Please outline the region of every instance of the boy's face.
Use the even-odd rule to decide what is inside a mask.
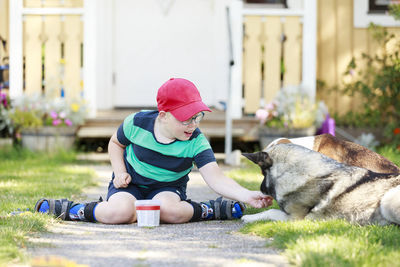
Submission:
[[[172,114],[168,112],[166,115],[167,124],[166,124],[168,129],[167,130],[173,138],[177,139],[182,141],[189,140],[195,130],[199,125],[200,122],[204,115],[204,113],[200,112],[191,117],[190,119],[183,122],[182,122],[175,118]]]

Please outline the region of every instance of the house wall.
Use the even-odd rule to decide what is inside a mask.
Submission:
[[[9,35],[8,22],[9,18],[8,13],[8,0],[0,0],[0,36],[4,39],[8,41],[9,39]],[[0,65],[4,64],[3,63],[3,59],[8,56],[8,50],[4,49],[3,45],[0,45]]]
[[[366,28],[356,28],[353,21],[355,16],[353,14],[354,8],[353,2],[359,4],[358,0],[351,1],[345,0],[318,0],[317,7],[318,12],[317,35],[317,79],[326,83],[327,88],[317,90],[317,98],[324,100],[328,106],[331,113],[337,112],[343,114],[350,110],[357,110],[360,106],[361,102],[359,97],[349,97],[336,92],[330,94],[327,89],[343,85],[343,74],[352,57],[360,58],[362,53],[375,54],[379,48]],[[400,36],[400,28],[396,27],[387,27],[388,31]]]
[[[317,27],[317,79],[326,83],[328,89],[337,85],[341,85],[343,81],[343,74],[347,65],[353,56],[359,58],[363,52],[370,53],[375,53],[377,48],[366,28],[358,28],[354,27],[354,21],[353,9],[354,4],[363,0],[318,0],[317,5],[318,18]],[[325,101],[328,105],[332,113],[336,111],[342,113],[351,109],[357,109],[360,104],[358,96],[352,98],[335,93],[329,94],[327,90],[317,90],[317,97]],[[0,0],[0,35],[9,42],[9,0]],[[111,98],[112,92],[109,87],[110,81],[99,84],[106,84],[107,92],[101,92],[101,95],[108,95],[102,99],[105,103],[99,102],[101,107],[108,107],[109,103],[105,102]],[[2,62],[2,57],[8,55],[8,51],[6,51],[0,45],[0,62]],[[389,31],[400,35],[400,28],[392,27],[388,27]],[[99,32],[104,31],[104,25],[100,25]],[[102,77],[106,77],[110,80],[110,75],[99,75]],[[104,52],[109,46],[104,46],[104,49],[99,49]],[[108,66],[111,64],[99,64],[99,66]],[[97,20],[104,20],[104,15]],[[103,4],[109,1],[102,0]],[[110,9],[109,5],[106,10]],[[104,45],[103,42],[100,46]]]

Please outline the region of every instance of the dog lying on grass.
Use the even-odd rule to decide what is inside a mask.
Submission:
[[[342,218],[361,225],[370,224],[386,225],[391,224],[400,224],[400,172],[398,166],[376,153],[356,144],[338,139],[330,135],[320,135],[322,136],[294,139],[280,139],[270,144],[267,148],[260,152],[243,154],[247,158],[259,165],[264,176],[260,191],[271,196],[279,203],[280,210],[272,209],[256,214],[243,216],[242,220],[247,223],[259,220],[325,219]]]

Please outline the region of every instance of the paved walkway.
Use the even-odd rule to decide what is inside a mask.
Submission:
[[[139,228],[136,223],[129,225],[105,225],[98,223],[74,222],[62,222],[51,227],[50,231],[30,239],[34,244],[32,248],[28,248],[28,252],[35,257],[50,255],[64,258],[79,264],[83,264],[94,267],[103,266],[123,267],[130,266],[191,266],[287,266],[287,261],[274,250],[265,247],[266,240],[255,236],[241,234],[236,231],[243,226],[239,219],[235,221],[212,221],[174,225],[163,224],[154,228]],[[188,188],[188,197],[196,201],[217,198],[216,194],[208,188],[198,172],[192,172]],[[107,186],[111,173],[110,165],[98,165],[92,166],[96,171],[101,186],[87,190],[87,201],[97,200],[100,195],[105,199]]]

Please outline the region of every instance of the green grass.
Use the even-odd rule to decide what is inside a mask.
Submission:
[[[41,153],[34,153],[24,150],[20,150],[9,147],[1,147],[0,152],[0,267],[12,263],[18,263],[25,262],[27,259],[23,249],[27,246],[27,236],[37,232],[46,231],[48,226],[56,221],[49,216],[31,212],[37,200],[43,197],[50,198],[69,198],[73,199],[79,197],[82,192],[82,188],[86,188],[94,185],[93,179],[94,173],[92,170],[81,165],[76,159],[75,153],[71,152],[62,152],[52,155]],[[23,211],[28,209],[31,211],[16,215],[11,215],[12,212],[19,209]]]
[[[290,263],[296,266],[363,266],[367,267],[378,266],[400,266],[400,228],[394,225],[386,226],[378,226],[374,225],[366,226],[362,226],[354,225],[342,220],[315,221],[305,220],[298,221],[284,222],[275,222],[267,221],[257,222],[245,225],[241,230],[241,233],[252,234],[266,238],[266,246],[280,249],[287,258]],[[231,171],[227,175],[233,178],[241,184],[249,189],[258,190],[263,178],[260,172],[259,167],[246,160],[246,165],[242,168]],[[387,147],[379,149],[379,153],[399,165],[400,161],[400,154],[397,150]],[[245,213],[250,214],[264,210],[251,208]],[[272,208],[278,208],[275,200]]]

